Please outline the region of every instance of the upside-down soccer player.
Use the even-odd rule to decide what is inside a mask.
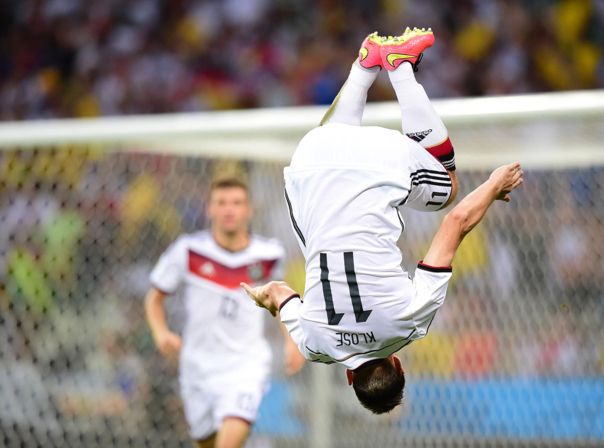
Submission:
[[[431,30],[407,30],[402,36],[385,39],[373,34],[365,40],[348,78],[320,126],[310,131],[301,141],[285,173],[286,198],[293,226],[306,260],[306,285],[303,299],[284,282],[272,282],[257,288],[242,285],[256,303],[279,315],[304,356],[311,361],[343,364],[347,369],[348,380],[362,404],[375,413],[388,412],[402,401],[405,378],[400,359],[393,354],[413,341],[425,336],[438,308],[442,305],[452,273],[451,262],[462,239],[481,219],[495,199],[510,201],[509,193],[523,182],[519,163],[503,166],[493,172],[488,180],[465,198],[446,215],[413,279],[401,266],[401,254],[396,243],[403,229],[398,210],[402,206],[425,211],[435,211],[448,205],[456,195],[457,183],[453,150],[444,125],[433,109],[423,89],[415,80],[414,73],[424,50],[434,43]],[[387,69],[402,112],[404,134],[383,128],[360,126],[367,93],[381,68]]]
[[[247,186],[235,177],[213,181],[208,198],[208,213],[212,229],[180,236],[164,253],[151,273],[152,286],[147,295],[146,306],[147,317],[156,345],[162,354],[169,357],[179,355],[179,379],[184,408],[191,435],[199,448],[238,448],[244,445],[266,389],[271,367],[271,352],[264,334],[264,314],[249,301],[238,286],[241,281],[263,283],[273,278],[278,278],[284,250],[278,241],[251,234],[249,230],[252,209]],[[182,339],[167,326],[163,301],[183,285],[186,311],[186,321]],[[304,362],[293,342],[288,339],[285,344],[287,371],[291,374],[299,370]]]

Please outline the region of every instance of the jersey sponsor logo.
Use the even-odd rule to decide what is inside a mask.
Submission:
[[[209,260],[201,265],[200,270],[203,275],[207,277],[211,277],[215,275],[216,270],[213,264]]]
[[[188,269],[190,274],[229,289],[235,289],[239,288],[241,282],[252,283],[269,280],[272,272],[277,262],[277,259],[269,260],[262,260],[232,268],[216,261],[202,254],[189,249],[188,254]]]

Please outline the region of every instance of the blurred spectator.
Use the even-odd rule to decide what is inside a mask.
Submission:
[[[601,2],[585,0],[534,1],[474,0],[425,0],[365,2],[360,1],[260,0],[132,0],[125,2],[114,0],[25,0],[0,4],[0,120],[91,116],[330,103],[336,93],[364,35],[377,29],[384,34],[399,34],[406,25],[433,27],[438,40],[419,75],[431,97],[461,96],[604,87],[604,66],[602,60],[604,9]],[[393,98],[382,79],[370,93],[370,100],[385,100]]]
[[[229,0],[220,1],[98,0],[27,0],[0,3],[0,120],[107,115],[322,103],[332,101],[363,36],[374,29],[396,34],[407,24],[434,27],[438,40],[418,76],[432,96],[455,96],[603,87],[604,2],[575,1],[411,0],[405,2]],[[205,158],[151,155],[142,148],[138,154],[81,148],[58,148],[32,151],[4,150],[0,158],[0,361],[0,403],[0,421],[11,427],[27,422],[50,432],[58,429],[61,418],[104,432],[110,427],[138,435],[140,428],[173,434],[175,424],[182,421],[175,386],[160,380],[171,366],[160,363],[135,300],[146,287],[148,264],[176,234],[205,225],[204,195],[213,172],[226,169]],[[480,379],[494,376],[577,377],[604,373],[604,333],[599,331],[604,313],[604,241],[602,237],[604,170],[598,167],[563,173],[532,170],[525,185],[505,211],[485,221],[475,240],[468,240],[456,264],[456,283],[428,338],[413,345],[409,353],[410,372],[420,377]],[[282,200],[280,164],[252,164],[241,168],[249,173],[257,205],[255,227],[290,233],[285,209],[275,212],[274,203]],[[404,261],[411,268],[417,255],[422,254],[440,216],[410,216],[404,236]],[[378,82],[370,94],[373,100],[393,99],[388,83]],[[287,271],[301,290],[304,280],[300,260],[293,260]],[[469,170],[462,186],[466,189],[487,173]],[[121,428],[128,409],[137,428]],[[541,139],[551,134],[541,128],[526,138]],[[20,407],[11,406],[17,393],[23,396]]]

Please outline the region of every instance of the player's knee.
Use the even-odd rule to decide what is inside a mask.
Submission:
[[[214,448],[215,446],[216,439],[217,435],[217,433],[213,433],[213,434],[207,437],[207,438],[196,440],[196,444],[197,448]]]
[[[240,417],[226,417],[223,421],[215,442],[214,448],[240,448],[244,446],[249,434],[252,422]]]
[[[376,414],[382,414],[390,411],[402,402],[405,383],[404,371],[397,369],[387,358],[367,363],[356,369],[353,377],[352,384],[358,399],[364,407]]]

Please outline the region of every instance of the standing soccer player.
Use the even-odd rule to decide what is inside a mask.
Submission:
[[[293,227],[306,260],[306,283],[303,301],[285,282],[273,282],[258,288],[242,285],[255,302],[280,317],[305,357],[311,361],[343,364],[347,369],[348,380],[362,404],[376,414],[388,412],[402,401],[405,377],[400,360],[394,353],[412,342],[425,336],[438,308],[442,305],[452,273],[451,262],[461,240],[480,220],[495,199],[509,200],[509,193],[523,181],[519,164],[506,165],[494,171],[487,181],[464,199],[445,217],[424,260],[419,263],[413,280],[401,266],[401,253],[396,244],[404,226],[398,210],[402,206],[424,211],[436,211],[450,203],[456,195],[457,183],[453,148],[444,125],[433,109],[423,88],[415,80],[414,73],[425,49],[433,44],[434,36],[430,30],[407,29],[402,36],[385,39],[373,34],[365,40],[348,78],[320,126],[312,130],[302,139],[285,173],[286,198]],[[404,134],[383,128],[360,126],[368,90],[381,68],[387,69],[402,112]]]
[[[244,445],[268,383],[271,365],[271,351],[264,335],[264,314],[248,300],[239,287],[240,282],[264,282],[281,275],[280,268],[285,251],[278,241],[250,234],[249,229],[252,212],[247,186],[238,179],[232,178],[215,181],[211,186],[208,203],[208,213],[211,223],[211,230],[181,236],[161,256],[150,277],[152,286],[147,295],[145,305],[147,319],[157,347],[165,357],[179,357],[179,378],[185,413],[190,429],[190,434],[200,448],[236,448]],[[165,298],[175,292],[180,285],[184,287],[186,320],[182,338],[168,328],[164,307]],[[304,360],[293,342],[288,336],[285,346],[286,350],[287,373],[292,374],[301,368]]]

